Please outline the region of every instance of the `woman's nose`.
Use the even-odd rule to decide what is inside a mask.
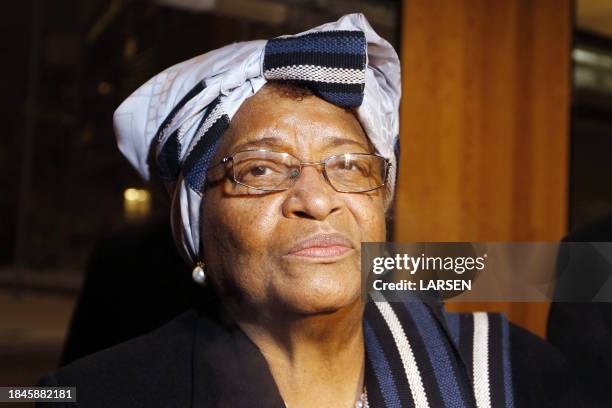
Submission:
[[[288,195],[283,205],[283,215],[290,218],[302,217],[320,220],[324,220],[331,214],[338,211],[342,208],[343,201],[339,195],[342,194],[334,190],[325,178],[322,167],[315,165],[303,166],[298,178],[293,185],[288,191]]]

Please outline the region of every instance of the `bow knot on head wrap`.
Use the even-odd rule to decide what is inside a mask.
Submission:
[[[295,81],[306,85],[322,98],[340,107],[349,108],[360,106],[363,100],[363,93],[365,81],[367,46],[363,31],[343,31],[339,30],[309,33],[293,37],[272,39],[266,44],[263,62],[264,77],[268,80],[274,80]]]
[[[139,88],[122,103],[114,114],[114,124],[120,150],[145,179],[149,179],[151,163],[155,165],[172,197],[172,224],[174,237],[181,254],[193,264],[199,258],[201,202],[207,170],[231,119],[245,100],[259,91],[267,81],[284,81],[298,83],[307,87],[324,100],[344,108],[353,108],[366,134],[379,154],[392,162],[388,182],[392,194],[396,179],[399,128],[400,66],[396,52],[389,43],[376,34],[362,14],[349,14],[332,23],[325,24],[294,36],[282,36],[268,41],[260,40],[232,44],[196,57],[171,67],[152,78]],[[148,162],[150,157],[155,157],[155,163]]]

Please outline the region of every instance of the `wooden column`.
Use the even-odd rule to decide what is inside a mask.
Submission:
[[[396,212],[395,241],[557,241],[566,233],[567,213],[569,117],[570,96],[571,6],[571,0],[405,0],[403,5],[401,50],[403,89],[401,112],[401,159]],[[448,304],[450,310],[500,310],[506,312],[511,320],[543,336],[549,305],[541,303],[497,303],[463,304]]]

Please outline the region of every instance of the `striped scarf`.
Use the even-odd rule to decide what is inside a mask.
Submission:
[[[364,319],[364,329],[366,345],[366,381],[369,406],[374,408],[427,407],[461,408],[466,407],[501,407],[510,408],[514,407],[510,361],[509,327],[504,315],[493,313],[446,313],[440,304],[428,304],[415,301],[405,302],[377,302],[371,301],[367,304]]]

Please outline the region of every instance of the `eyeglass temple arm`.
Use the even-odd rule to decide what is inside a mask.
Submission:
[[[207,169],[206,180],[212,183],[216,182],[224,178],[226,174],[227,168],[226,166],[220,166],[226,164],[233,159],[230,155],[222,158],[219,162],[211,166]]]

